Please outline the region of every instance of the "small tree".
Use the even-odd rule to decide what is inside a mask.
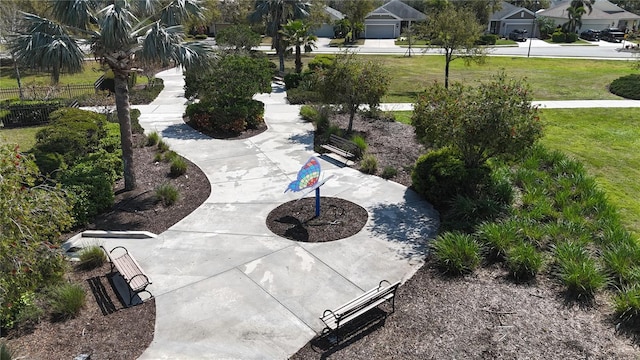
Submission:
[[[445,58],[445,88],[449,87],[449,73],[450,63],[454,60],[460,58],[464,59],[466,63],[472,62],[483,63],[486,53],[486,48],[477,45],[477,41],[482,33],[483,27],[478,21],[474,13],[464,8],[457,8],[452,6],[448,6],[434,15],[427,23],[424,36],[430,39],[433,46],[439,48],[444,52]]]
[[[482,84],[475,88],[456,83],[448,90],[436,82],[418,97],[418,101],[415,105],[412,121],[418,140],[427,146],[436,148],[449,147],[457,150],[461,155],[467,168],[478,168],[492,157],[502,157],[521,154],[531,147],[542,136],[542,130],[537,113],[537,108],[532,106],[528,85],[522,80],[507,79],[504,74],[499,74],[490,81]]]
[[[320,84],[322,96],[327,102],[344,106],[349,112],[349,123],[347,133],[352,131],[354,117],[359,107],[363,104],[368,104],[373,111],[378,107],[381,99],[388,89],[390,78],[386,69],[381,63],[357,58],[352,54],[347,52],[339,54],[335,57],[333,63],[321,76]]]
[[[309,25],[300,20],[291,21],[291,20],[284,25],[280,31],[286,48],[294,47],[295,51],[295,72],[299,74],[302,70],[301,50],[303,49],[305,53],[310,52],[316,47],[315,44],[317,37],[310,33]]]
[[[261,40],[260,34],[255,32],[247,25],[239,24],[241,25],[235,25],[222,29],[216,35],[216,44],[219,46],[232,48],[236,50],[251,50],[251,48],[259,45]]]

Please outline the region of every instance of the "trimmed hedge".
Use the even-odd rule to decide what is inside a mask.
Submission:
[[[640,74],[629,74],[631,75],[624,76],[617,79],[612,82],[609,87],[610,92],[616,95],[629,99],[640,100]]]

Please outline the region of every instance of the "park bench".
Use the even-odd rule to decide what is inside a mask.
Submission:
[[[134,297],[141,292],[146,292],[150,294],[146,289],[147,286],[151,284],[151,282],[138,263],[131,255],[126,248],[119,246],[113,248],[110,252],[101,246],[108,257],[111,264],[111,274],[115,273],[113,268],[117,269],[121,276],[127,282],[130,297],[129,300],[129,306],[132,302]]]
[[[351,141],[338,136],[331,133],[329,140],[327,144],[322,144],[321,147],[346,159],[350,160],[354,160],[359,152],[359,149],[356,144]]]
[[[391,313],[395,312],[395,295],[400,283],[399,281],[392,284],[385,280],[381,280],[378,286],[362,294],[350,301],[340,306],[334,310],[325,310],[320,318],[329,330],[334,332],[346,324],[373,309],[386,302],[391,303],[392,309]]]

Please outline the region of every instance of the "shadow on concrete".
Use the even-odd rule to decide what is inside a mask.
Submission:
[[[286,90],[285,86],[281,84],[274,83],[273,82],[271,86],[272,88],[272,93],[284,93]]]
[[[294,143],[299,144],[305,145],[305,150],[308,151],[313,151],[314,149],[313,143],[314,141],[314,131],[309,131],[302,134],[298,134],[290,136],[288,139],[289,141]]]
[[[428,201],[420,200],[413,190],[407,189],[404,198],[404,202],[400,204],[380,204],[368,210],[372,213],[369,229],[373,234],[387,240],[404,245],[398,251],[400,256],[411,259],[414,258],[423,258],[426,252],[429,240],[435,237],[439,224],[439,214]]]
[[[160,135],[165,138],[184,140],[200,140],[211,139],[210,137],[194,129],[187,124],[181,123],[183,124],[174,124],[169,126],[163,130]]]

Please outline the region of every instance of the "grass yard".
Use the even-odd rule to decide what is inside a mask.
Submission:
[[[62,74],[60,77],[60,85],[93,84],[104,72],[103,68],[97,61],[86,61],[83,72],[76,74]],[[20,69],[22,86],[49,86],[51,82],[50,73],[30,71],[32,70]],[[17,83],[14,71],[12,67],[0,67],[0,88],[17,88]],[[137,76],[137,83],[142,85],[147,83],[147,78],[144,76]]]
[[[608,91],[608,85],[619,77],[637,72],[628,61],[577,59],[553,59],[510,57],[487,57],[485,64],[466,66],[462,59],[451,62],[450,80],[471,83],[486,79],[503,69],[511,77],[526,78],[531,86],[533,100],[622,99]],[[392,80],[389,91],[381,102],[413,102],[417,94],[434,81],[444,82],[444,56],[417,56],[409,57],[393,55],[363,55],[380,61],[387,65]],[[305,66],[315,55],[312,53],[304,55],[303,62]],[[286,63],[286,69],[293,69],[293,56]]]
[[[545,125],[545,136],[542,141],[545,146],[559,150],[584,163],[589,173],[595,177],[598,183],[607,194],[610,200],[619,210],[625,225],[636,234],[640,234],[640,180],[640,117],[637,109],[547,109],[540,112]]]
[[[18,144],[21,151],[28,151],[34,146],[36,141],[35,136],[37,132],[46,126],[32,126],[34,127],[29,127],[6,129],[0,129],[0,145],[11,144]]]

